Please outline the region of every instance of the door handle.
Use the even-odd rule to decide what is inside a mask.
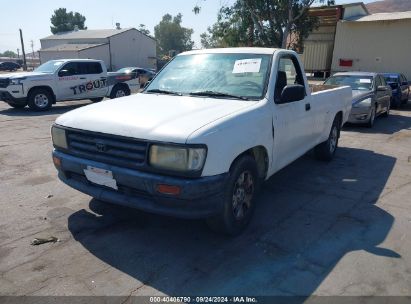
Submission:
[[[311,107],[310,103],[306,103],[308,104],[305,104],[305,110],[308,111],[312,108]]]

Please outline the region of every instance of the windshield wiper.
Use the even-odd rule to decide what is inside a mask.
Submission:
[[[244,100],[249,100],[249,98],[242,96],[234,95],[226,93],[213,91],[196,91],[198,92],[193,92],[189,93],[189,95],[198,96],[202,96],[217,97],[221,97],[234,98]]]
[[[145,92],[150,93],[158,93],[162,94],[175,95],[182,96],[182,94],[177,92],[165,90],[157,89],[152,89]]]

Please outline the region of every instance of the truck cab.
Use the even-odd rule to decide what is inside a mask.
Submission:
[[[0,99],[6,102],[11,106],[15,108],[24,108],[27,104],[32,110],[41,111],[49,109],[53,104],[59,101],[89,99],[96,102],[101,100],[105,97],[115,98],[125,96],[138,89],[139,84],[137,79],[131,75],[123,75],[116,73],[112,75],[108,73],[104,62],[100,60],[84,59],[63,59],[48,61],[37,68],[32,72],[27,72],[8,74],[0,76]]]
[[[52,129],[54,147],[53,160],[61,180],[68,185],[95,198],[112,203],[161,214],[189,218],[205,218],[212,228],[231,235],[239,234],[250,221],[254,210],[256,197],[260,184],[281,169],[313,148],[319,158],[328,161],[332,159],[337,148],[341,126],[347,121],[351,106],[351,88],[343,87],[311,93],[301,62],[295,52],[281,49],[257,48],[227,48],[193,51],[179,54],[152,80],[142,93],[123,98],[120,105],[109,101],[77,109],[60,116],[56,121]]]

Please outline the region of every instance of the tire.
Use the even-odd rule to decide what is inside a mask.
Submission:
[[[373,128],[376,116],[376,106],[374,106],[371,110],[370,118],[368,122],[367,121],[366,125],[368,128]]]
[[[223,207],[219,214],[213,217],[207,219],[207,223],[211,229],[217,232],[232,236],[240,234],[248,225],[252,217],[255,207],[255,200],[259,187],[259,182],[257,165],[253,157],[247,155],[236,160],[232,166],[229,173],[229,177],[225,186],[225,191],[223,195]]]
[[[111,99],[118,98],[131,95],[130,94],[130,91],[128,87],[124,85],[116,85],[112,90],[110,94],[110,97]]]
[[[49,109],[52,105],[54,99],[52,95],[49,90],[41,88],[39,88],[31,91],[28,97],[28,105],[32,110],[37,111],[44,111]]]
[[[319,144],[314,148],[314,152],[317,159],[324,161],[331,161],[333,158],[335,154],[338,144],[340,133],[341,124],[340,117],[336,116],[331,127],[331,128],[328,139],[325,141]]]
[[[104,98],[105,97],[100,97],[96,98],[90,98],[91,101],[95,103],[97,102],[101,102]]]
[[[20,104],[12,103],[8,103],[10,106],[16,109],[22,109],[26,107],[28,105],[26,104]]]
[[[390,102],[387,107],[386,111],[382,114],[380,115],[383,117],[388,117],[390,112],[391,102]]]

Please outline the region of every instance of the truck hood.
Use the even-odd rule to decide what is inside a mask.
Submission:
[[[17,78],[30,77],[44,76],[47,77],[51,75],[51,74],[35,72],[20,72],[16,73],[12,73],[2,74],[1,73],[0,78],[8,78],[13,79]]]
[[[83,107],[69,112],[61,116],[56,120],[56,124],[72,128],[142,139],[180,143],[185,143],[190,134],[202,127],[218,119],[251,106],[256,102],[230,99],[218,99],[198,97],[160,95],[154,94],[139,94],[103,102]]]
[[[373,93],[373,91],[369,90],[363,91],[365,90],[352,90],[352,94],[353,98],[352,97],[352,102],[355,103],[361,100],[365,99],[369,97],[372,97]]]

